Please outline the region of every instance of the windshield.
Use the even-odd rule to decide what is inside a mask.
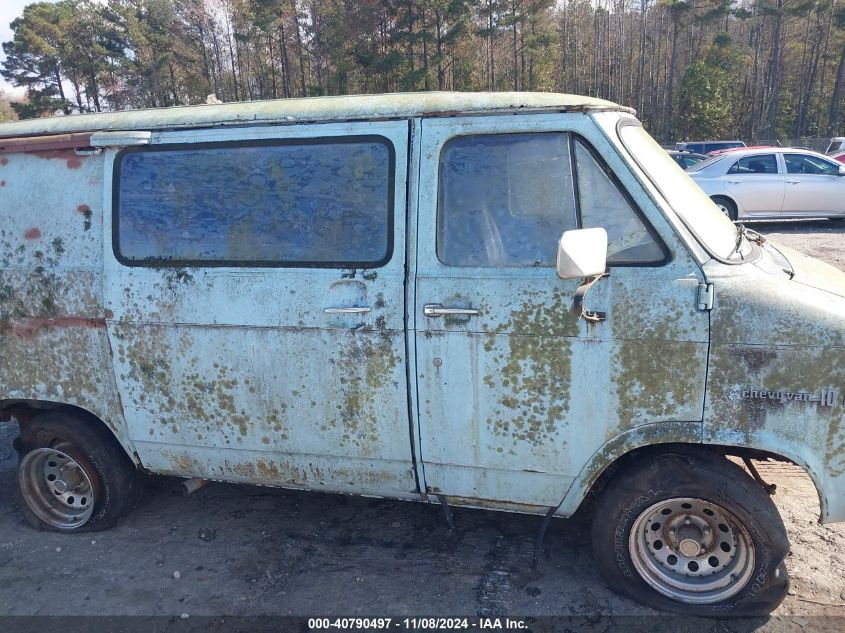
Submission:
[[[653,139],[640,125],[628,125],[621,128],[619,133],[625,147],[639,166],[659,190],[675,212],[708,251],[721,259],[736,258],[738,240],[744,242],[738,232],[737,227],[717,208],[709,198]],[[721,158],[701,162],[692,169],[697,170]],[[745,242],[743,254],[751,247]]]
[[[708,158],[699,162],[693,166],[687,169],[688,172],[695,172],[700,171],[707,168],[716,163],[727,158],[723,155],[716,155],[718,156]]]

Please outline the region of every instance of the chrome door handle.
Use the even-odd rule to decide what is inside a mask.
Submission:
[[[329,314],[363,314],[371,312],[371,307],[362,306],[354,306],[350,307],[330,307],[324,309],[324,313]]]
[[[787,180],[789,181],[785,181],[789,184],[794,184],[792,185],[798,184],[802,181],[798,180]]]
[[[434,318],[444,316],[464,316],[471,317],[480,315],[479,310],[468,308],[462,308],[444,307],[440,304],[424,304],[424,316]]]

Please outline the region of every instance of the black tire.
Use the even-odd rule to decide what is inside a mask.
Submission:
[[[97,426],[97,422],[67,411],[55,410],[41,413],[29,420],[19,443],[19,454],[17,480],[22,515],[28,524],[36,529],[71,533],[104,530],[113,527],[121,516],[129,510],[137,498],[140,489],[137,469],[113,436]],[[37,503],[31,492],[33,485],[26,486],[23,480],[26,476],[22,467],[28,455],[39,449],[54,449],[75,461],[87,477],[93,490],[93,509],[84,524],[72,527],[55,525],[41,517],[36,509]]]
[[[731,221],[736,221],[738,217],[738,213],[736,204],[728,198],[721,196],[712,196],[711,199],[716,205],[722,207],[726,210],[727,216]]]
[[[692,616],[717,617],[758,616],[768,614],[782,602],[789,588],[789,579],[783,561],[789,550],[789,543],[781,518],[768,494],[738,466],[720,455],[701,450],[696,452],[679,451],[633,462],[616,472],[598,499],[593,517],[592,532],[594,558],[603,576],[614,591],[656,609]],[[670,507],[675,503],[669,499],[700,499],[705,512],[727,512],[732,530],[753,547],[746,563],[746,572],[736,574],[745,579],[740,588],[731,570],[724,570],[727,583],[735,593],[723,600],[700,604],[693,604],[660,592],[654,587],[655,579],[648,580],[631,558],[638,537],[631,538],[632,528],[655,508]],[[640,559],[656,556],[651,564],[663,574],[675,578],[689,574],[686,569],[677,570],[657,561],[657,554],[647,550]],[[662,528],[647,517],[642,539],[648,539],[649,530],[666,530],[674,518],[667,516]],[[702,561],[716,559],[716,542],[723,540],[716,530],[712,539],[713,553],[698,553]],[[651,549],[667,548],[663,554],[677,552],[669,542],[670,535],[665,546],[659,539]],[[707,542],[700,538],[701,552],[705,551]],[[648,563],[640,563],[639,567],[649,570]],[[677,521],[685,521],[679,512]],[[658,539],[665,534],[658,531]],[[731,555],[741,559],[735,551]]]

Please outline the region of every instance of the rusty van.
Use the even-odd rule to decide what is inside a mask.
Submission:
[[[131,506],[141,471],[182,477],[375,496],[565,517],[586,503],[592,510],[595,561],[614,589],[656,608],[700,615],[763,614],[778,606],[788,590],[787,533],[751,458],[790,460],[806,470],[819,492],[822,522],[845,521],[845,274],[730,223],[643,129],[631,110],[603,100],[560,94],[428,93],[282,100],[62,117],[0,124],[0,420],[20,425],[18,480],[24,518],[36,528],[69,532],[110,527]]]

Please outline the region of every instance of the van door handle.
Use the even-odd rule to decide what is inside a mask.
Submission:
[[[802,181],[798,180],[787,180],[786,182],[789,184],[794,184],[792,185],[798,184]]]
[[[351,307],[330,307],[324,309],[324,313],[329,314],[363,314],[371,312],[371,308],[366,306],[353,306]]]
[[[444,307],[440,304],[424,304],[424,316],[432,318],[435,318],[443,316],[464,316],[471,317],[480,315],[479,310],[468,308],[464,308]]]
[[[739,185],[737,184],[742,184],[742,181],[732,180],[731,180],[726,181],[730,184]]]

